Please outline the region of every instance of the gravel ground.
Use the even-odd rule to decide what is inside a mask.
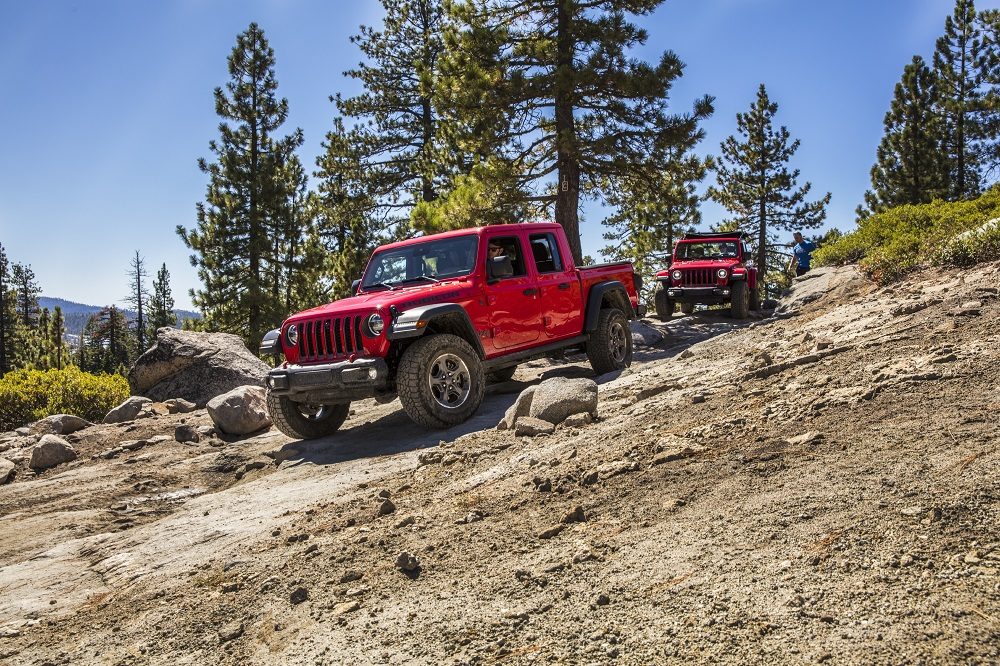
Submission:
[[[418,429],[394,403],[361,402],[336,437],[296,443],[273,430],[238,442],[210,436],[193,445],[163,441],[111,459],[91,458],[123,441],[170,433],[178,423],[210,424],[204,411],[90,428],[75,434],[80,460],[0,488],[0,662],[16,664],[229,664],[828,663],[832,664],[997,663],[1000,659],[1000,488],[996,442],[1000,350],[999,263],[967,271],[927,272],[882,290],[864,282],[852,268],[817,270],[799,280],[774,317],[738,326],[715,311],[650,323],[668,334],[658,346],[639,349],[630,371],[600,378],[598,421],[531,439],[492,429],[522,388],[549,376],[589,376],[586,364],[537,362],[520,368],[513,381],[492,387],[477,417],[446,432]]]

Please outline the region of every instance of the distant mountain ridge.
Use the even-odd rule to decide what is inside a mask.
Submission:
[[[102,310],[104,306],[96,306],[83,304],[55,297],[41,296],[39,300],[39,306],[53,312],[56,306],[61,308],[64,317],[66,332],[70,335],[80,335],[87,322],[92,315]],[[201,319],[200,313],[184,310],[175,310],[177,317],[176,326],[180,326],[184,318]],[[135,316],[135,311],[123,309],[128,319],[133,320]]]

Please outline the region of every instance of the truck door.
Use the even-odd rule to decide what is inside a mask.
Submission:
[[[582,319],[583,310],[581,284],[576,270],[561,255],[559,246],[554,233],[548,232],[532,234],[528,238],[532,253],[541,306],[540,311],[541,322],[547,338],[556,339],[580,334],[583,328]]]
[[[486,283],[485,288],[491,324],[493,345],[498,349],[508,349],[529,345],[539,338],[541,329],[540,302],[534,278],[528,270],[528,262],[531,255],[525,253],[521,235],[498,236],[487,236],[486,258],[502,254],[510,257],[514,272],[512,276],[501,279],[492,284]]]

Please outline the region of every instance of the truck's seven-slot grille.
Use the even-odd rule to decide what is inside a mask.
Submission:
[[[350,317],[318,319],[303,322],[301,326],[298,347],[301,361],[324,360],[334,359],[363,351],[361,328],[362,316]]]
[[[714,286],[716,283],[715,269],[686,269],[682,270],[682,286]]]

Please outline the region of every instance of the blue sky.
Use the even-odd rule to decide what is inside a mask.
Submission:
[[[195,224],[195,205],[204,195],[206,180],[195,164],[198,157],[210,157],[207,143],[218,135],[211,90],[226,82],[226,59],[239,33],[256,20],[275,49],[279,93],[290,101],[288,131],[301,126],[306,136],[300,155],[310,170],[335,113],[328,95],[357,93],[357,85],[341,74],[361,58],[349,39],[361,23],[379,24],[382,9],[376,0],[278,0],[42,1],[0,0],[0,239],[12,261],[32,264],[44,294],[97,305],[119,302],[126,296],[129,256],[139,249],[151,274],[165,261],[178,307],[191,307],[187,291],[198,283],[175,226]],[[793,163],[819,194],[832,192],[828,227],[853,228],[853,212],[867,186],[884,115],[904,65],[917,53],[929,58],[953,0],[842,0],[835,2],[792,0],[668,0],[652,15],[641,19],[651,38],[636,55],[654,61],[665,48],[675,51],[688,66],[672,92],[673,108],[684,111],[703,93],[716,96],[716,113],[706,124],[701,153],[718,153],[720,141],[735,131],[735,114],[748,108],[761,81],[779,106],[777,120],[803,143]],[[596,255],[602,245],[601,208],[587,205],[583,227],[583,251]],[[705,224],[720,220],[725,211],[706,203]],[[977,9],[1000,7],[1000,1],[979,1]]]

